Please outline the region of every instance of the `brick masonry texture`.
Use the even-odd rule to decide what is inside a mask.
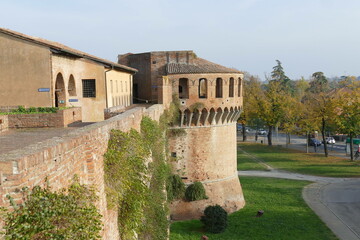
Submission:
[[[102,234],[103,239],[119,239],[117,228],[117,216],[116,212],[107,210],[104,180],[103,160],[103,156],[107,149],[111,129],[119,129],[123,131],[128,131],[132,128],[140,131],[140,123],[143,116],[148,116],[157,121],[163,112],[163,105],[154,105],[148,109],[142,108],[135,108],[107,120],[77,129],[60,138],[53,138],[45,141],[41,144],[26,147],[20,151],[14,151],[10,154],[0,155],[0,206],[10,207],[5,195],[10,194],[16,201],[21,202],[21,196],[17,193],[19,189],[26,186],[31,188],[37,185],[44,186],[45,184],[44,180],[47,178],[53,190],[58,190],[70,185],[75,174],[79,176],[81,183],[92,185],[96,187],[99,198],[97,206],[103,216],[103,220],[104,228]]]
[[[207,206],[217,204],[223,207],[229,212],[233,212],[243,207],[245,203],[240,183],[237,176],[236,165],[236,122],[214,126],[200,127],[193,127],[183,128],[187,133],[170,139],[170,151],[176,154],[176,160],[173,165],[175,172],[179,173],[181,177],[185,178],[184,182],[188,184],[192,183],[196,181],[201,181],[204,185],[208,199],[194,202],[176,201],[172,203],[171,210],[171,216],[173,220],[195,219],[200,217]]]
[[[6,115],[0,115],[0,132],[4,131],[8,129],[8,116]]]
[[[28,114],[14,114],[8,115],[8,128],[29,128],[52,127],[65,127],[69,124],[74,122],[78,122],[82,120],[81,108],[77,107],[76,108],[72,108],[60,110],[56,113],[50,113]]]

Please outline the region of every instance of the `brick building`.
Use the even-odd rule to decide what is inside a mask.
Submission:
[[[68,47],[58,43],[38,38],[32,37],[6,29],[0,28],[0,107],[14,106],[37,107],[55,107],[71,106],[82,107],[82,120],[88,122],[99,121],[104,120],[104,109],[116,106],[129,106],[132,102],[132,75],[137,71],[135,69],[93,56]]]
[[[155,52],[119,55],[118,62],[140,70],[134,77],[134,95],[138,101],[146,101],[168,105],[176,95],[180,103],[180,120],[175,129],[183,129],[186,134],[170,138],[170,147],[172,154],[177,160],[173,165],[174,171],[179,173],[187,185],[199,180],[203,183],[209,199],[193,202],[177,201],[172,203],[171,214],[173,219],[184,219],[197,218],[202,214],[205,207],[209,205],[220,204],[230,213],[243,207],[245,203],[240,183],[237,174],[236,133],[236,123],[242,108],[242,81],[243,75],[240,71],[222,66],[197,57],[193,51],[170,51],[166,52]]]

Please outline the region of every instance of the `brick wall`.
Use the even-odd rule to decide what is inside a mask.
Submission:
[[[8,129],[8,116],[6,115],[0,115],[0,132],[4,131]]]
[[[193,202],[181,201],[174,201],[170,207],[172,219],[176,220],[193,219],[198,219],[203,214],[203,210],[208,206],[217,204],[223,207],[226,211],[230,213],[238,210],[244,206],[245,202],[237,173],[236,131],[236,122],[213,126],[190,127],[182,128],[187,133],[180,136],[170,138],[169,141],[170,150],[177,160],[173,162],[173,169],[180,174],[186,184],[190,184],[196,181],[202,182],[205,188],[208,199]]]
[[[44,185],[44,179],[47,177],[54,191],[70,185],[71,180],[76,173],[79,176],[82,183],[94,185],[96,187],[99,197],[97,205],[100,211],[103,216],[104,230],[102,234],[103,238],[108,240],[115,239],[119,239],[117,228],[117,217],[116,212],[107,210],[106,203],[103,164],[103,156],[106,151],[111,129],[119,129],[126,132],[132,128],[139,130],[141,120],[143,116],[148,116],[157,121],[164,110],[162,105],[155,105],[147,109],[143,108],[136,108],[123,113],[110,119],[100,122],[75,130],[67,135],[60,138],[48,140],[39,145],[29,146],[19,151],[0,156],[0,206],[8,206],[8,201],[5,199],[7,194],[12,195],[16,201],[21,201],[21,196],[15,192],[25,186],[32,187],[36,185]]]
[[[9,128],[27,128],[50,127],[66,127],[69,123],[77,122],[82,120],[81,108],[75,107],[77,108],[72,108],[60,110],[56,113],[50,113],[28,114],[14,114],[8,115],[8,122]]]

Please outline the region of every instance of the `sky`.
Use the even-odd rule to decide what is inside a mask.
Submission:
[[[272,69],[276,64],[276,60],[280,60],[287,76],[294,80],[303,77],[307,79],[315,72],[322,71],[328,77],[347,75],[360,76],[360,0],[126,0],[59,0],[0,0],[0,27],[9,29],[33,36],[55,41],[96,56],[116,62],[118,54],[157,51],[192,50],[200,57],[225,66],[248,72],[263,79],[271,74]]]

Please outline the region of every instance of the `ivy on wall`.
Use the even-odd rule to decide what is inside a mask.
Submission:
[[[107,152],[105,155],[105,172],[106,188],[108,207],[118,211],[118,218],[119,234],[122,239],[131,239],[137,235],[141,239],[167,239],[169,223],[166,190],[166,182],[170,174],[170,168],[167,162],[167,154],[168,156],[166,137],[165,133],[168,125],[174,121],[172,110],[176,108],[171,108],[161,116],[159,123],[145,116],[141,122],[141,133],[131,129],[128,133],[117,130],[112,130]]]

